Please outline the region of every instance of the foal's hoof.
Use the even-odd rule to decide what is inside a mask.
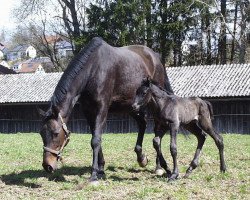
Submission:
[[[89,185],[92,186],[96,187],[100,185],[99,181],[97,180],[93,180],[95,181],[89,181]]]
[[[183,177],[185,179],[189,177],[190,175],[190,173],[186,173]]]
[[[162,176],[164,174],[164,170],[162,169],[157,169],[156,168],[155,173],[157,176]]]
[[[144,167],[148,164],[148,160],[147,156],[144,156],[142,160],[143,161],[138,161],[138,162],[140,166],[140,167]]]
[[[178,176],[178,174],[172,174],[168,180],[168,182],[173,182],[173,181],[177,180]]]

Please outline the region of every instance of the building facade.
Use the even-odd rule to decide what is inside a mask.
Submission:
[[[235,133],[250,134],[250,64],[245,65],[234,65],[200,66],[183,67],[167,68],[168,75],[175,94],[184,97],[193,97],[197,96],[210,101],[212,103],[214,111],[214,124],[216,131],[224,133]],[[39,132],[41,124],[41,118],[38,113],[37,108],[48,109],[50,99],[62,73],[38,73],[34,74],[26,74],[0,75],[0,133],[31,132]],[[123,114],[109,113],[105,132],[118,133],[137,132],[137,124],[129,115]],[[68,124],[69,128],[72,132],[83,133],[89,132],[88,126],[79,104],[76,104],[71,116]],[[148,121],[147,132],[153,132],[153,119],[148,115]]]

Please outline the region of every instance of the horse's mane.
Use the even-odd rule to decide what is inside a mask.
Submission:
[[[70,62],[68,66],[64,72],[56,87],[53,95],[51,99],[52,106],[53,105],[57,105],[62,102],[63,102],[69,89],[72,85],[72,82],[82,69],[84,69],[90,55],[102,44],[103,40],[99,37],[95,37],[88,43],[86,47],[81,50]]]

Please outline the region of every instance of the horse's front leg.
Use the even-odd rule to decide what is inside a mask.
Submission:
[[[100,176],[104,175],[104,166],[105,162],[103,156],[101,144],[101,138],[103,129],[106,121],[107,115],[107,108],[106,108],[103,106],[98,112],[95,122],[95,126],[94,130],[92,134],[91,145],[93,151],[92,170],[90,181],[91,182],[97,181]]]
[[[136,120],[139,129],[137,138],[136,145],[134,149],[137,155],[137,161],[141,167],[145,167],[147,165],[148,161],[147,157],[146,156],[143,152],[142,149],[142,145],[145,132],[147,123],[145,118],[145,114],[140,112],[139,114],[132,113],[131,116]]]
[[[104,170],[105,162],[102,150],[102,148],[101,146],[98,154],[98,169],[99,167],[98,175],[98,179],[105,179],[105,174]]]
[[[170,149],[171,155],[173,159],[173,171],[169,179],[169,181],[175,180],[179,176],[179,172],[177,164],[177,149],[176,140],[177,134],[179,127],[180,126],[176,123],[171,123],[170,126]]]

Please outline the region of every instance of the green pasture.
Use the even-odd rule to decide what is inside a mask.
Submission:
[[[103,134],[103,149],[106,162],[105,168],[106,176],[106,180],[102,180],[98,186],[92,186],[87,182],[90,176],[92,157],[92,151],[90,147],[90,140],[91,136],[88,134],[72,134],[71,141],[65,149],[64,156],[64,164],[60,164],[60,169],[53,174],[47,174],[42,168],[42,141],[39,134],[35,133],[20,133],[18,134],[0,134],[0,199],[77,199],[120,199],[163,199],[161,200],[173,199],[250,199],[250,135],[245,135],[231,134],[223,135],[225,147],[225,157],[228,170],[224,175],[219,172],[219,160],[218,151],[212,139],[208,137],[203,149],[200,161],[200,165],[187,180],[182,178],[194,154],[197,142],[195,137],[191,135],[187,138],[183,135],[178,135],[178,161],[180,172],[180,178],[174,182],[168,183],[165,177],[158,177],[154,174],[155,162],[155,152],[152,144],[153,134],[146,134],[144,141],[143,148],[149,159],[149,164],[144,168],[140,168],[136,161],[136,155],[133,151],[137,135],[135,134]],[[164,154],[171,168],[172,168],[172,160],[169,151],[169,135],[166,135],[162,143]]]

